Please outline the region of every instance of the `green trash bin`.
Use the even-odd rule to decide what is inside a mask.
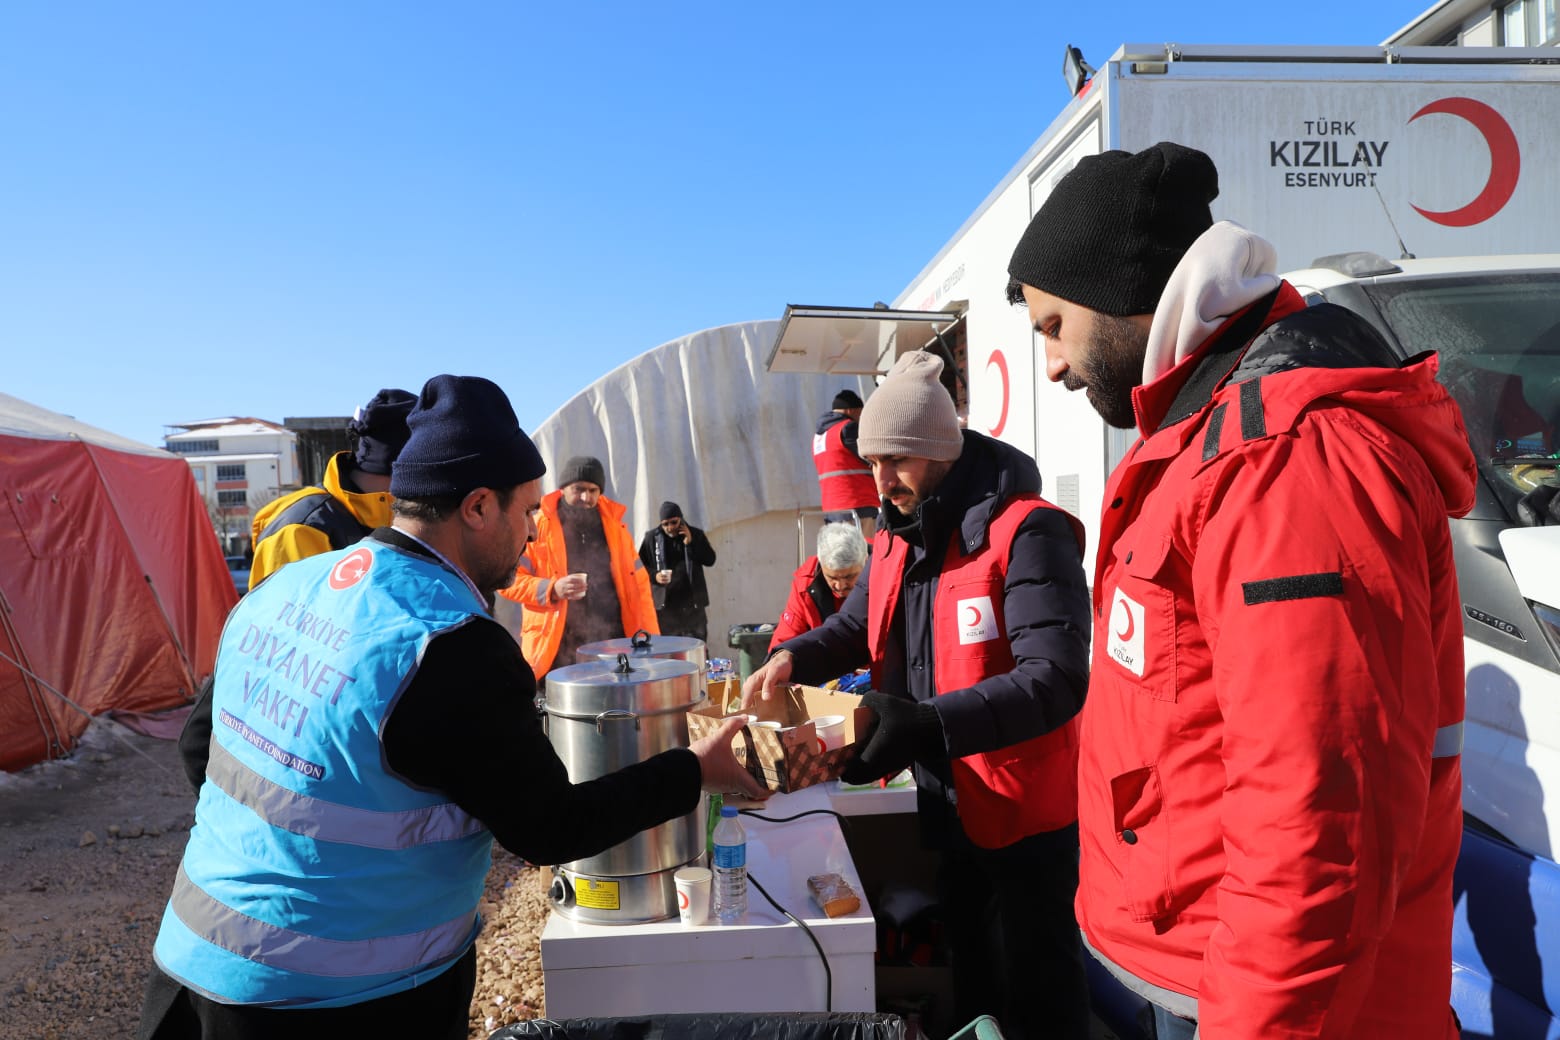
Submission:
[[[729,645],[738,651],[738,669],[740,678],[743,682],[761,665],[767,655],[769,643],[774,636],[774,623],[762,624],[740,624],[731,626],[729,633]]]

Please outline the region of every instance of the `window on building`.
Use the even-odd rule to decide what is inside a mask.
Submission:
[[[219,449],[219,442],[213,438],[209,440],[195,440],[175,441],[168,443],[168,449],[173,452],[184,454],[193,454],[216,453]]]
[[[216,481],[236,481],[246,479],[246,468],[244,464],[224,464],[216,466]]]
[[[1554,43],[1557,38],[1557,0],[1514,0],[1501,8],[1502,43],[1507,46],[1537,46]]]
[[[247,504],[247,492],[241,488],[234,490],[217,490],[217,504],[222,507],[241,507]]]

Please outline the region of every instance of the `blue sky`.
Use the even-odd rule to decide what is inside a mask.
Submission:
[[[415,389],[436,372],[486,375],[507,389],[528,431],[603,373],[659,344],[705,327],[780,316],[786,303],[867,304],[896,297],[1066,104],[1060,57],[1070,42],[1097,64],[1124,42],[1376,44],[1423,11],[1429,0],[1313,0],[1301,6],[1206,0],[1200,3],[670,3],[82,3],[15,0],[0,6],[0,390],[134,439],[159,444],[165,424],[213,415],[294,416],[348,414],[382,385]]]

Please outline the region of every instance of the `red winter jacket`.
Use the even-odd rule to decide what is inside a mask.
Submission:
[[[794,572],[788,600],[777,624],[770,646],[771,651],[787,640],[818,626],[842,605],[845,597],[836,597],[828,586],[821,581],[821,570],[817,556],[811,556]],[[822,591],[833,603],[826,615],[819,606],[819,598],[814,587],[815,583],[822,586]]]
[[[1112,474],[1105,496],[1094,590],[1094,663],[1084,711],[1080,771],[1081,880],[1076,909],[1087,940],[1121,976],[1194,998],[1203,1040],[1285,1037],[1449,1040],[1456,1036],[1449,1008],[1452,875],[1461,837],[1459,757],[1463,708],[1462,624],[1447,520],[1473,504],[1475,469],[1458,407],[1436,381],[1434,357],[1398,365],[1378,335],[1353,314],[1325,304],[1306,310],[1288,285],[1231,320],[1194,355],[1133,395],[1143,438]]]

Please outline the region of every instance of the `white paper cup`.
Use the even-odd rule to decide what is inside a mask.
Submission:
[[[843,746],[845,741],[844,716],[840,715],[817,716],[812,721],[814,725],[820,753],[825,751],[839,748]]]
[[[783,724],[777,721],[760,720],[749,723],[750,728],[761,729],[766,729],[778,732],[784,728]]]
[[[709,869],[701,867],[685,867],[677,870],[674,877],[681,923],[686,926],[703,926],[708,920],[711,901],[712,873]]]

